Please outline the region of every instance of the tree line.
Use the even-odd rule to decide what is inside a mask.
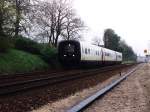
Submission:
[[[83,21],[81,19],[76,13],[72,5],[70,0],[18,0],[0,0],[0,51],[4,49],[6,47],[10,46],[9,41],[20,37],[20,35],[25,36],[27,36],[41,42],[47,43],[52,46],[56,47],[59,40],[62,39],[68,40],[73,39],[77,39],[81,38],[81,31],[85,29],[85,25]],[[104,32],[104,36],[103,39],[104,43],[104,47],[117,51],[122,52],[124,60],[130,60],[130,59],[134,60],[136,59],[136,55],[131,47],[126,44],[126,42],[121,40],[121,37],[116,34],[114,30],[110,29],[106,29]],[[96,40],[98,44],[100,43],[100,40]]]
[[[123,60],[126,61],[131,60],[136,61],[136,57],[137,57],[133,50],[131,46],[128,45],[125,41],[121,39],[121,37],[117,35],[113,29],[106,29],[104,32],[103,40],[104,42],[104,47],[106,48],[120,52],[122,52],[123,56]]]
[[[72,39],[77,39],[81,37],[80,34],[81,30],[85,29],[84,28],[84,23],[81,19],[76,13],[72,6],[71,2],[68,0],[52,0],[48,1],[44,0],[45,1],[37,0],[1,0],[0,3],[0,35],[6,35],[10,37],[15,38],[19,36],[19,35],[23,35],[31,37],[39,41],[49,42],[48,43],[53,46],[57,46],[58,40],[63,38],[67,40]]]

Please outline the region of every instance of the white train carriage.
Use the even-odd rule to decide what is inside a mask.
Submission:
[[[59,43],[58,50],[59,58],[60,62],[64,65],[86,65],[90,64],[99,65],[107,65],[121,63],[122,59],[122,53],[117,52],[109,49],[104,48],[94,45],[90,44],[90,43],[74,41],[72,40],[73,41],[69,40],[71,41],[63,41]]]
[[[116,52],[112,50],[104,48],[102,48],[103,56],[103,64],[115,64],[116,62],[116,58],[117,60],[116,56]]]
[[[94,64],[102,64],[103,59],[102,52],[102,48],[88,43],[82,42],[80,42],[81,54],[81,58],[80,62],[83,64],[93,63]]]
[[[146,57],[142,56],[137,56],[137,63],[143,63],[147,62],[147,61]]]
[[[117,57],[116,62],[117,64],[121,64],[122,62],[122,53],[118,52],[116,52],[116,59]]]

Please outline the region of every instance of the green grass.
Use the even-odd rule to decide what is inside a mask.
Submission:
[[[135,61],[124,61],[121,63],[126,64],[132,64],[137,62]]]
[[[0,53],[0,73],[8,73],[23,72],[27,72],[36,70],[40,70],[48,68],[50,66],[47,63],[42,60],[39,56],[31,54],[26,52],[13,49],[10,50],[6,53]]]

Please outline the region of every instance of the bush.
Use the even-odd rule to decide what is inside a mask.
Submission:
[[[15,41],[15,45],[16,49],[22,50],[28,52],[35,54],[40,54],[40,45],[36,42],[28,38],[23,37],[19,36],[20,37],[16,37]]]
[[[4,53],[0,55],[0,73],[9,73],[22,72],[26,72],[40,70],[44,70],[49,68],[49,65],[38,56],[37,55],[33,55],[33,54],[18,50],[13,49],[9,49],[7,53]]]
[[[13,43],[11,39],[11,38],[8,37],[3,35],[2,37],[0,34],[0,52],[6,52],[8,49],[13,47]]]
[[[51,67],[52,67],[56,68],[60,66],[59,63],[58,59],[57,58],[57,49],[48,45],[49,44],[41,44],[34,41],[28,38],[22,37],[17,37],[15,43],[16,50],[17,49],[22,50],[27,52],[31,52],[30,53],[39,55],[43,60],[51,65]]]
[[[44,44],[41,50],[41,55],[42,59],[49,63],[50,63],[50,65],[54,68],[60,67],[60,66],[57,55],[58,53],[57,54],[57,49],[53,47],[49,47],[51,46],[45,44],[45,46]]]
[[[43,46],[43,49],[41,49],[41,54],[43,58],[47,61],[50,59],[55,58],[57,54],[57,52],[55,48],[50,47],[47,45]]]

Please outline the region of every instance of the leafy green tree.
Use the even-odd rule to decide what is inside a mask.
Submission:
[[[14,15],[13,12],[13,8],[11,6],[10,2],[7,0],[0,0],[0,52],[3,52],[8,51],[6,50],[13,46],[11,39],[10,40],[9,35],[11,35],[13,31],[13,21],[12,23],[13,15]]]
[[[13,23],[14,11],[11,4],[8,0],[0,0],[0,34],[3,35],[7,35],[5,34],[10,35],[11,35],[13,31]]]
[[[128,60],[135,61],[136,61],[136,57],[137,57],[132,48],[133,47],[128,46],[125,41],[120,41],[119,49],[120,53],[121,51],[123,55],[123,60],[126,61],[130,61]]]
[[[23,24],[22,25],[23,22],[21,21],[26,21],[25,18],[26,14],[29,12],[30,4],[30,0],[12,0],[11,3],[15,11],[15,14],[14,19],[15,17],[14,24],[14,35],[15,37],[19,35],[19,33],[23,30],[25,30],[25,28]]]
[[[104,47],[112,50],[118,51],[119,44],[120,38],[117,34],[115,34],[114,30],[110,29],[106,29],[104,32],[104,36],[103,39],[104,43]]]
[[[121,37],[116,34],[114,30],[110,29],[106,29],[104,32],[104,36],[103,39],[104,43],[104,47],[106,48],[120,52],[122,52],[123,56],[123,60],[126,61],[135,61],[136,59],[136,55],[133,50],[132,47],[129,46],[126,42],[121,40]]]

